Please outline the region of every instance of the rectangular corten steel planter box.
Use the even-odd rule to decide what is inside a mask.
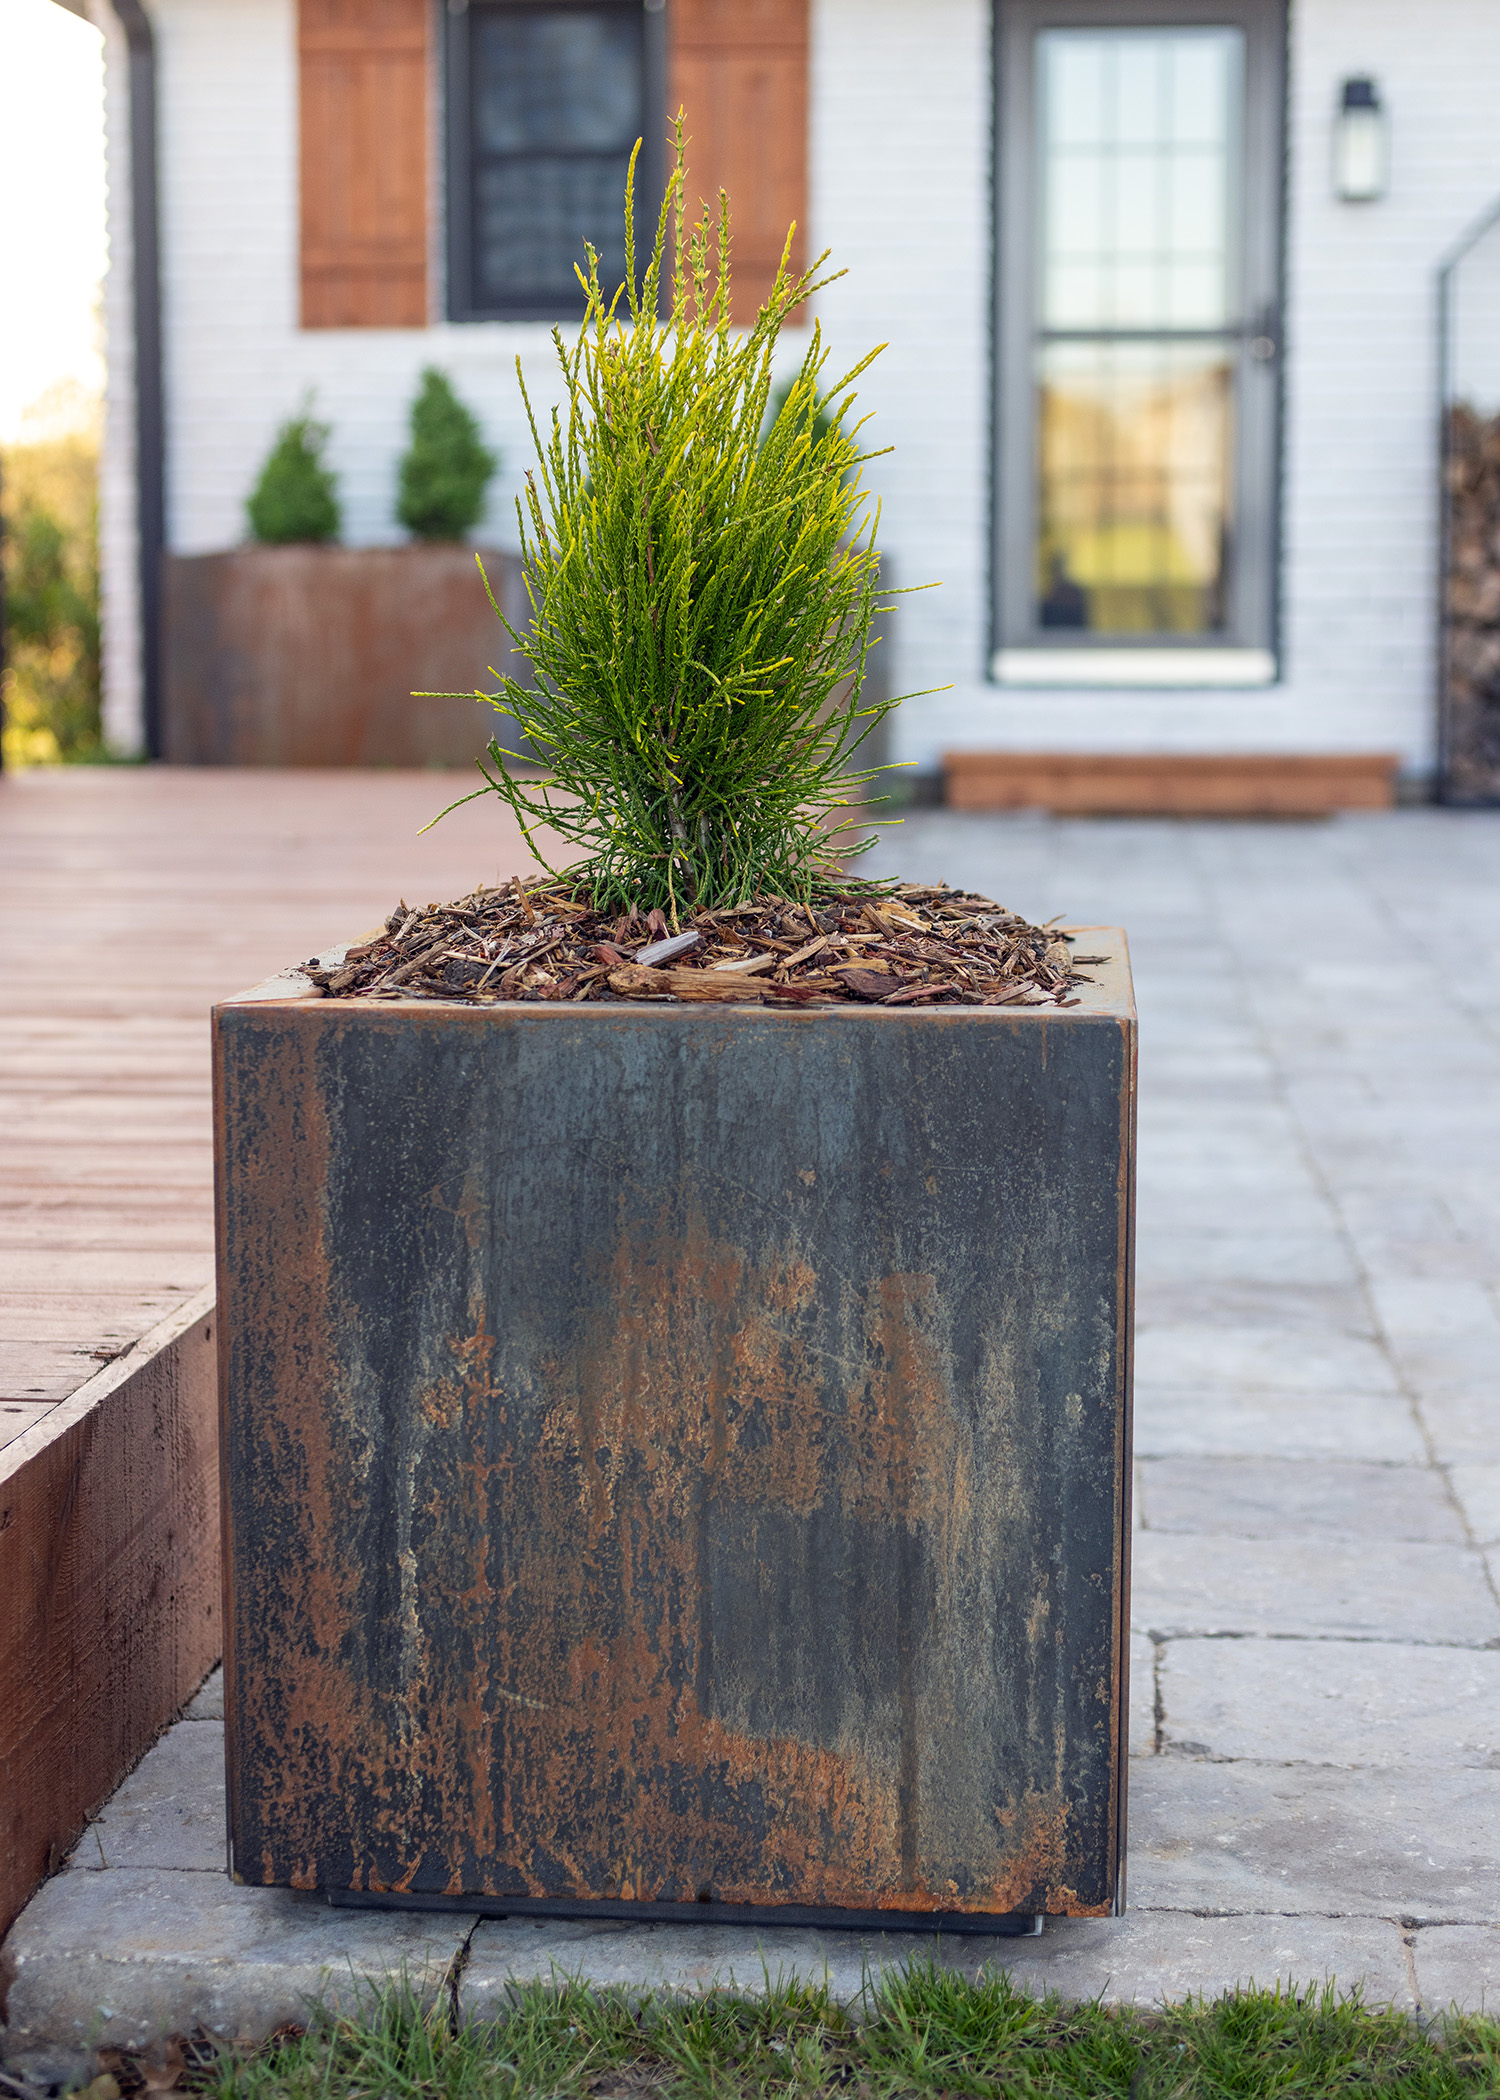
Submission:
[[[164,568],[164,758],[175,764],[298,767],[471,767],[494,736],[507,748],[520,748],[512,723],[468,698],[477,684],[489,690],[488,666],[502,673],[521,670],[484,591],[472,549],[455,544],[400,547],[249,546],[214,554],[167,557]],[[525,592],[516,555],[486,549],[482,556],[492,589],[513,620],[522,614]],[[458,698],[413,698],[419,690]]]
[[[1080,951],[1111,953],[1074,1009],[832,1009],[797,1014],[701,1005],[349,1003],[262,989],[215,1012],[231,1860],[241,1881],[500,1912],[601,1906],[614,1915],[909,1921],[970,1929],[1040,1913],[1106,1914],[1122,1902],[1135,1024],[1122,936],[1090,930]]]

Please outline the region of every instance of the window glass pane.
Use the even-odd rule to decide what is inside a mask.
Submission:
[[[1041,314],[1044,328],[1222,327],[1229,324],[1236,291],[1231,222],[1243,65],[1243,32],[1233,28],[1050,30],[1038,37],[1041,206]]]
[[[585,239],[599,251],[602,282],[612,292],[625,275],[622,199],[630,150],[644,129],[644,61],[641,8],[618,0],[611,4],[470,5],[472,262],[474,298],[480,306],[565,312],[583,307],[573,267],[585,264]]]
[[[1051,343],[1039,348],[1038,396],[1040,473],[1037,548],[1037,616],[1040,627],[1129,634],[1213,634],[1225,628],[1233,492],[1231,486],[1232,366],[1221,348],[1183,343]]]
[[[586,267],[585,238],[599,251],[601,283],[611,290],[624,280],[625,264],[622,200],[628,156],[581,159],[534,155],[478,167],[475,182],[475,233],[480,297],[500,303],[524,297],[542,301],[582,301],[573,266]]]
[[[641,115],[639,31],[636,21],[615,11],[506,7],[484,12],[475,23],[475,144],[480,153],[559,152],[578,149],[627,152],[638,135]]]

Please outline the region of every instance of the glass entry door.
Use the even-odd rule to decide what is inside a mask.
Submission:
[[[1131,21],[1122,7],[1002,3],[999,502],[998,639],[1002,647],[1139,649],[1269,648],[1274,550],[1277,166],[1263,107],[1274,73],[1266,10],[1243,6],[1166,6],[1167,19]]]

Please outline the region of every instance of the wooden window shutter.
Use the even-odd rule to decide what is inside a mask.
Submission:
[[[303,327],[420,327],[428,321],[428,0],[299,0],[301,203],[301,317]]]
[[[695,212],[702,198],[716,211],[719,189],[727,192],[732,209],[733,319],[749,325],[770,292],[789,224],[797,222],[792,267],[803,268],[807,203],[808,0],[670,0],[669,114],[685,110],[689,200]]]

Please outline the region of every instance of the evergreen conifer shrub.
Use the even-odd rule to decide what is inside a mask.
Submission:
[[[874,844],[845,813],[877,769],[850,770],[849,755],[895,702],[863,704],[860,692],[879,594],[876,524],[860,486],[862,422],[853,421],[853,385],[877,351],[831,382],[819,327],[777,412],[770,416],[774,352],[782,324],[831,277],[790,272],[790,231],[773,289],[748,333],[731,326],[729,210],[687,221],[680,134],[677,169],[669,179],[645,276],[636,272],[632,158],[626,193],[626,284],[609,297],[589,246],[586,319],[572,346],[554,331],[565,400],[541,429],[520,378],[538,460],[517,506],[531,620],[519,631],[494,607],[536,676],[531,690],[506,676],[498,693],[474,695],[513,719],[550,774],[539,780],[512,775],[500,744],[491,741],[479,791],[501,795],[528,833],[544,824],[582,847],[586,856],[567,871],[590,890],[596,908],[720,909],[768,892],[800,901],[841,880],[838,863]]]
[[[400,465],[398,519],[419,540],[454,541],[462,539],[482,515],[486,489],[498,466],[498,458],[483,445],[477,420],[456,396],[445,374],[432,366],[423,371],[421,387],[410,413],[411,443]]]
[[[337,539],[341,526],[336,479],[321,457],[331,429],[305,413],[283,424],[246,508],[253,537],[262,544],[321,543]]]

